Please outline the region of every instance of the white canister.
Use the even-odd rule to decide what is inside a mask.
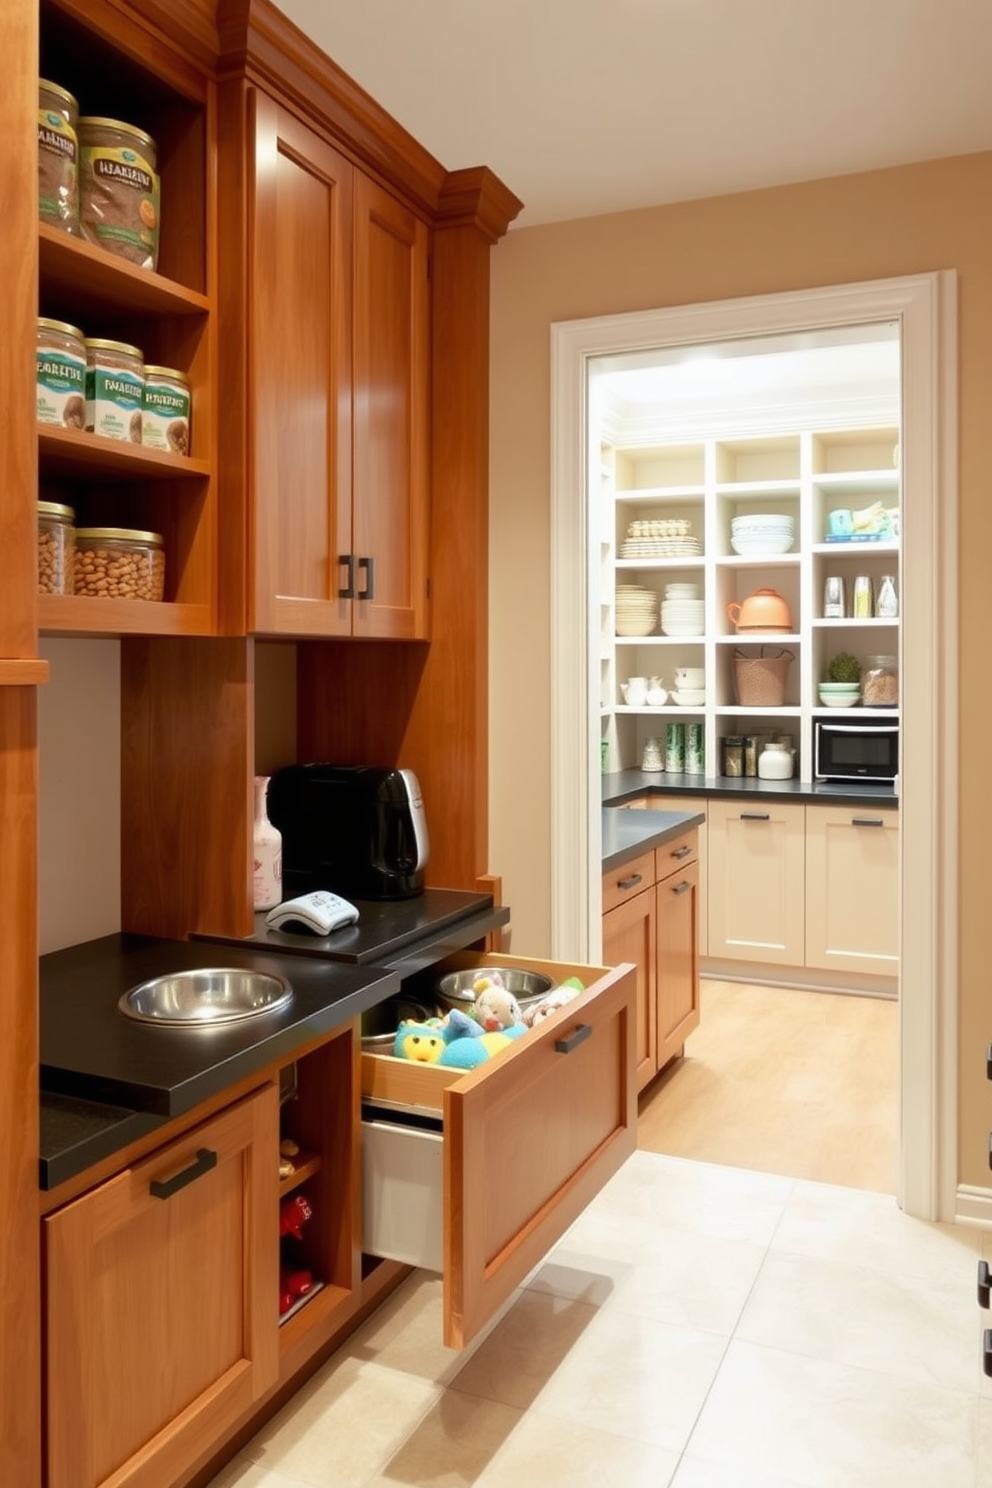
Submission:
[[[769,741],[758,757],[758,778],[773,780],[787,780],[792,778],[794,767],[794,753],[785,745],[776,741]]]

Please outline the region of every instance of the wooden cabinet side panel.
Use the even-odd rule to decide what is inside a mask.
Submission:
[[[470,1079],[446,1092],[444,1106],[445,1344],[459,1348],[471,1339],[636,1147],[636,1086],[633,1061],[635,975],[630,966],[605,973],[588,991],[549,1020],[546,1030],[502,1054],[497,1079]]]
[[[890,975],[898,970],[900,901],[899,823],[897,811],[862,808],[807,806],[806,811],[806,965],[812,967]]]
[[[349,161],[257,90],[249,99],[254,165],[250,203],[253,226],[249,271],[250,400],[253,420],[249,557],[255,579],[249,629],[264,632],[340,634],[350,629],[350,601],[339,599],[339,557],[351,551],[350,243],[353,168]]]
[[[656,922],[654,890],[652,886],[603,914],[602,939],[602,955],[605,963],[612,966],[628,961],[636,967],[635,1067],[638,1091],[652,1079],[658,1068]]]
[[[138,1488],[167,1482],[211,1445],[277,1378],[276,1146],[278,1094],[271,1085],[45,1219],[47,1306],[47,1396],[48,1488]],[[155,1197],[152,1183],[167,1184],[207,1152],[215,1164],[166,1198]]]
[[[709,954],[778,964],[803,965],[805,932],[805,826],[803,805],[776,805],[762,800],[752,808],[738,803],[710,801],[709,812]]]
[[[657,976],[657,1060],[659,1068],[680,1051],[686,1038],[699,1023],[699,960],[698,937],[699,899],[699,865],[693,861],[657,883],[657,943],[658,951]]]

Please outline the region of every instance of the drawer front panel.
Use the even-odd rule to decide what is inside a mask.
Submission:
[[[655,850],[651,850],[603,875],[602,896],[602,908],[604,913],[652,885],[655,880]]]

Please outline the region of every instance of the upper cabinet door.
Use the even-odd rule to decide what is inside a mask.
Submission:
[[[414,639],[428,636],[428,592],[430,312],[429,231],[421,220],[375,183],[356,171],[354,193],[353,518],[356,600],[353,625],[354,635]]]
[[[347,588],[340,559],[351,552],[351,242],[353,165],[320,137],[263,94],[254,89],[253,228],[249,276],[249,304],[251,468],[249,474],[250,631],[337,637],[350,634],[352,603],[339,592]]]

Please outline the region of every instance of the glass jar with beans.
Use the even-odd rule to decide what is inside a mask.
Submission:
[[[156,601],[164,598],[165,560],[163,537],[157,533],[107,527],[99,528],[79,528],[76,532],[74,575],[74,594],[100,598],[151,600]]]

